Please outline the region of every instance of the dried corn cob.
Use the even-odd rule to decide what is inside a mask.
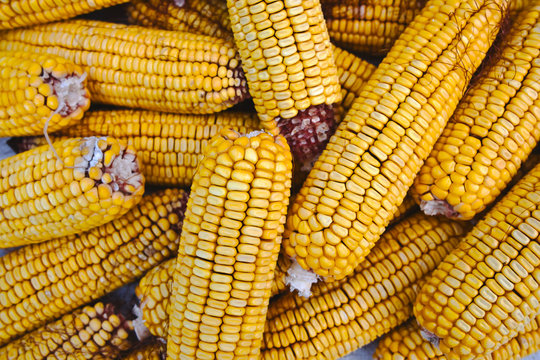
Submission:
[[[336,120],[338,124],[348,111],[356,98],[360,96],[362,88],[376,68],[377,67],[351,53],[350,53],[333,45],[333,54],[338,73],[340,85],[341,85],[341,96],[342,100],[339,104],[335,104],[334,109]]]
[[[136,110],[105,110],[88,112],[80,123],[50,136],[55,140],[73,136],[114,136],[133,146],[141,163],[141,171],[145,177],[147,184],[168,185],[190,185],[197,165],[202,157],[202,150],[213,136],[219,133],[222,128],[229,127],[241,132],[249,132],[257,129],[259,122],[255,114],[235,112],[221,112],[216,114],[202,115],[186,115]],[[22,139],[13,139],[9,142],[17,151],[19,147],[24,148],[45,142],[45,138],[41,137]]]
[[[415,181],[413,188],[413,196],[427,215],[442,214],[449,217],[463,219],[471,219],[486,208],[500,193],[515,175],[523,162],[529,155],[540,139],[540,40],[540,2],[536,1],[534,6],[523,11],[513,24],[509,33],[501,40],[502,52],[499,59],[486,68],[462,100],[425,163]]]
[[[91,1],[87,0],[77,1],[66,0],[54,1],[35,1],[13,0],[2,1],[0,5],[0,29],[11,29],[19,27],[23,27],[72,18],[84,14],[103,8],[127,2],[127,0],[103,0]]]
[[[246,82],[233,44],[217,38],[173,31],[150,29],[133,25],[126,25],[87,20],[73,20],[25,29],[8,31],[0,34],[0,50],[22,50],[37,53],[47,53],[61,56],[81,66],[88,74],[88,84],[92,101],[109,104],[154,110],[184,113],[211,113],[221,111],[245,99],[248,95]]]
[[[263,360],[294,359],[336,359],[370,342],[403,322],[412,315],[412,303],[416,295],[418,281],[436,267],[439,262],[455,247],[465,230],[462,224],[444,219],[430,217],[418,213],[403,220],[384,234],[373,250],[349,277],[335,282],[328,283],[320,282],[313,287],[313,295],[309,298],[303,298],[294,293],[287,294],[279,298],[269,307],[262,354]]]
[[[234,41],[231,29],[228,11],[225,1],[219,0],[132,0],[131,4],[127,10],[130,18],[130,22],[139,25],[149,27],[154,27],[171,30],[182,31],[211,36],[223,39],[227,41]]]
[[[33,53],[0,51],[0,137],[30,135],[42,135],[45,130],[54,131],[70,125],[81,119],[84,113],[91,106],[85,80],[86,75],[80,67],[60,57],[48,55],[42,55],[35,57]]]
[[[260,0],[247,3],[242,1],[227,0],[232,28],[252,97],[263,128],[274,134],[280,133],[286,138],[296,159],[303,163],[311,161],[323,148],[335,128],[332,105],[341,100],[339,81],[330,43],[319,0],[280,0],[269,3]]]
[[[395,0],[389,1],[367,0],[321,0],[329,34],[333,42],[347,49],[372,55],[382,55],[387,53],[398,37],[419,12],[425,4],[427,0]]]
[[[120,359],[124,360],[165,360],[166,354],[166,346],[162,343],[158,341],[154,341],[144,344],[137,348],[131,351],[125,356]]]
[[[283,244],[287,254],[292,257],[305,269],[310,269],[322,277],[340,279],[351,273],[375,243],[388,224],[397,208],[404,198],[415,177],[465,90],[472,73],[480,63],[497,32],[506,4],[506,0],[468,0],[447,2],[440,0],[433,0],[428,3],[395,43],[391,51],[373,74],[325,149],[315,164],[296,199],[287,220],[287,229]]]
[[[426,340],[422,338],[421,331],[415,319],[412,319],[407,322],[384,337],[379,343],[375,351],[373,358],[375,360],[411,360],[416,359],[429,360],[446,360],[447,358],[438,348]],[[537,317],[526,326],[524,332],[520,334],[509,342],[503,345],[489,355],[476,357],[479,360],[483,359],[496,360],[515,360],[520,359],[533,353],[540,350],[540,318]]]
[[[231,130],[225,130],[209,142],[194,178],[181,239],[174,278],[167,352],[167,358],[230,359],[255,358],[259,355],[274,269],[277,261],[290,192],[292,164],[292,156],[285,139],[281,136],[273,136],[263,132],[256,132],[243,136]]]
[[[43,241],[86,231],[120,217],[139,202],[144,191],[144,179],[139,170],[139,164],[133,148],[109,137],[103,138],[90,137],[68,139],[54,144],[54,148],[45,145],[0,161],[0,247],[13,247]]]
[[[140,339],[145,338],[148,334],[165,339],[167,338],[170,307],[170,297],[172,293],[173,275],[175,269],[176,259],[170,259],[157,266],[146,274],[140,281],[136,289],[136,294],[140,302],[140,307],[135,311],[138,317],[135,328]],[[277,295],[285,291],[286,287],[285,278],[291,261],[286,257],[280,254],[277,264],[274,270],[274,277],[271,289],[271,296]]]
[[[480,355],[487,355],[517,335],[540,311],[540,288],[538,284],[540,261],[538,257],[540,250],[538,244],[540,225],[540,163],[535,168],[520,180],[486,215],[463,240],[459,247],[447,256],[421,291],[416,301],[414,311],[420,325],[438,341],[442,352],[450,358],[470,359]]]
[[[97,303],[92,306],[87,306],[64,316],[59,319],[31,332],[1,348],[0,349],[0,360],[7,360],[22,359],[29,360],[56,359],[83,359],[106,360],[114,359],[121,352],[132,346],[132,342],[129,337],[133,329],[132,324],[116,311],[112,304]]]
[[[182,190],[176,189],[145,196],[137,206],[121,218],[80,235],[50,241],[21,248],[0,258],[0,306],[0,344],[5,344],[15,337],[34,329],[78,307],[96,299],[134,280],[156,265],[175,254],[178,247],[180,231],[188,195]]]

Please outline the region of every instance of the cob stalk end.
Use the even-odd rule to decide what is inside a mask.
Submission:
[[[307,298],[311,296],[311,286],[318,281],[319,278],[318,275],[311,271],[303,269],[294,259],[290,267],[287,271],[287,276],[285,280],[286,285],[290,287],[290,292],[297,290],[299,295],[303,297]]]
[[[426,215],[431,216],[442,215],[447,217],[456,219],[460,218],[460,213],[454,209],[454,207],[444,200],[440,200],[436,199],[437,200],[428,200],[430,201],[421,200],[420,204],[420,208]]]

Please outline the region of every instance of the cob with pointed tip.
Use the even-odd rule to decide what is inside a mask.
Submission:
[[[249,96],[246,82],[233,44],[217,38],[189,33],[145,28],[138,26],[90,20],[72,20],[63,22],[7,31],[0,34],[0,50],[21,50],[39,54],[51,54],[63,57],[82,67],[88,74],[88,85],[92,101],[108,104],[151,110],[199,114],[219,112],[241,102]]]

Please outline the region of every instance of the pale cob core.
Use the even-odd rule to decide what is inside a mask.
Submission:
[[[213,138],[207,146],[194,178],[181,238],[174,279],[167,345],[167,359],[197,358],[202,359],[224,359],[237,360],[258,358],[262,339],[267,308],[290,194],[292,163],[292,157],[285,139],[281,136],[273,136],[265,132],[256,132],[243,137],[233,130],[223,130],[221,134]]]
[[[456,246],[466,229],[462,224],[445,219],[429,217],[419,212],[399,222],[385,233],[364,261],[356,268],[354,273],[341,280],[333,282],[320,282],[312,287],[313,296],[306,298],[291,292],[276,299],[269,307],[265,330],[262,359],[266,360],[287,359],[318,359],[335,360],[367,344],[403,322],[412,315],[412,305],[419,287],[419,283]]]
[[[473,72],[479,65],[496,36],[506,5],[505,1],[437,1],[430,1],[398,39],[390,52],[370,78],[312,169],[293,205],[287,220],[287,235],[283,243],[285,251],[303,267],[329,279],[340,279],[351,273],[373,246],[390,221],[455,108],[464,92]]]
[[[419,294],[414,307],[415,315],[422,328],[438,337],[441,351],[451,358],[473,359],[477,356],[489,354],[524,330],[525,326],[534,319],[540,310],[540,288],[538,279],[540,226],[540,163],[511,189],[468,234],[457,248],[437,268]]]
[[[426,214],[433,215],[441,214],[445,216],[467,220],[471,219],[492,203],[514,177],[540,139],[540,52],[540,2],[532,2],[530,6],[513,19],[510,29],[497,45],[500,53],[491,54],[496,58],[483,69],[460,103],[418,175],[412,188],[414,197]]]

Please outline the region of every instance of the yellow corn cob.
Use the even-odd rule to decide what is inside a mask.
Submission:
[[[167,358],[172,359],[196,358],[201,359],[258,359],[274,270],[277,261],[290,193],[292,165],[292,156],[285,139],[281,136],[273,136],[263,132],[256,132],[243,136],[231,130],[224,130],[220,135],[213,138],[209,143],[195,175],[182,232],[174,279],[167,347]]]
[[[540,51],[540,2],[536,1],[534,6],[522,11],[519,17],[515,20],[509,33],[501,40],[502,52],[499,59],[484,70],[462,100],[422,168],[412,188],[414,197],[428,215],[442,214],[449,217],[463,219],[471,219],[486,208],[500,193],[515,175],[523,162],[529,155],[540,139]]]
[[[133,345],[129,337],[133,329],[131,321],[125,320],[121,314],[117,313],[113,305],[99,302],[92,306],[87,306],[64,316],[59,319],[29,333],[18,339],[13,341],[0,349],[0,360],[10,360],[21,359],[30,360],[53,359],[83,359],[106,360],[115,359],[120,353]]]
[[[213,136],[219,133],[222,128],[229,127],[241,132],[249,132],[257,129],[259,122],[255,114],[236,112],[221,112],[216,114],[202,115],[186,115],[136,110],[105,110],[88,112],[80,123],[76,125],[58,132],[50,137],[54,140],[75,136],[114,136],[133,146],[141,163],[141,169],[147,184],[168,185],[190,185],[197,165],[202,157],[202,150]],[[10,144],[16,151],[20,148],[24,149],[45,142],[45,137],[23,139],[10,139]]]
[[[412,319],[382,338],[377,347],[374,354],[373,359],[378,360],[447,360],[446,356],[434,345],[422,338],[421,331],[415,319]],[[492,353],[485,356],[480,356],[475,359],[504,360],[515,360],[520,359],[533,353],[540,350],[540,319],[538,316],[526,326],[524,332],[520,334],[509,342],[500,347]]]
[[[452,1],[432,0],[398,38],[390,52],[373,74],[325,149],[315,164],[296,199],[287,220],[287,229],[283,244],[287,254],[292,257],[305,269],[310,269],[320,276],[340,279],[351,273],[372,247],[385,229],[409,188],[465,90],[472,73],[477,67],[494,39],[506,5],[506,0],[472,0]]]
[[[109,137],[88,137],[86,138],[71,138],[54,144],[54,148],[46,145],[13,156],[0,161],[0,248],[17,246],[44,241],[89,230],[121,216],[138,203],[144,191],[144,179],[139,170],[139,164],[133,148]]]
[[[517,335],[540,311],[540,289],[538,282],[540,261],[538,257],[540,250],[538,243],[540,227],[540,163],[520,180],[486,215],[463,240],[459,247],[447,256],[421,291],[416,301],[414,311],[419,324],[439,342],[441,351],[450,358],[471,359],[477,356],[488,354]]]
[[[173,276],[175,269],[176,259],[170,259],[157,266],[146,274],[140,281],[136,289],[136,294],[140,302],[140,306],[137,310],[138,314],[137,326],[135,328],[140,339],[145,338],[148,334],[165,339],[167,338],[170,307],[170,297],[172,293],[173,280]],[[274,277],[271,288],[271,297],[284,292],[287,286],[285,280],[290,263],[288,258],[280,254],[277,264],[274,270]]]
[[[85,233],[20,248],[0,258],[0,331],[0,345],[5,344],[15,337],[34,329],[78,307],[96,299],[136,279],[161,262],[174,255],[178,247],[180,230],[187,200],[187,195],[183,190],[176,189],[145,196],[137,206],[121,218]]]
[[[230,27],[230,22],[226,2],[222,0],[148,0],[132,0],[130,5],[127,11],[131,22],[142,26],[159,28],[178,31],[183,31],[217,37],[229,41],[233,41],[233,36]]]
[[[356,98],[360,96],[362,87],[364,85],[375,70],[376,66],[346,51],[335,46],[333,46],[333,54],[338,73],[340,85],[341,85],[341,103],[334,105],[334,111],[338,124],[348,111]]]
[[[60,57],[49,55],[40,55],[36,57],[33,53],[0,51],[0,137],[44,134],[44,130],[55,131],[79,121],[90,105],[89,95],[86,89],[86,75],[80,67]]]
[[[287,140],[296,159],[302,162],[309,162],[321,151],[335,128],[332,105],[341,100],[340,86],[331,46],[319,0],[282,0],[267,2],[261,0],[248,2],[243,1],[227,0],[232,30],[252,97],[263,128],[274,134],[282,134]]]
[[[92,101],[109,104],[154,110],[187,113],[211,113],[221,111],[245,99],[248,95],[246,82],[233,44],[217,38],[181,32],[152,29],[137,26],[87,20],[74,20],[38,26],[29,29],[13,30],[0,34],[0,50],[20,50],[58,55],[70,60],[79,65],[88,73],[88,85]]]
[[[18,0],[5,0],[0,2],[0,29],[11,29],[19,27],[23,27],[72,18],[84,14],[103,8],[127,2],[127,0],[99,0],[95,1],[83,0],[32,1]]]
[[[412,304],[417,292],[417,282],[435,268],[440,261],[455,247],[465,230],[462,224],[418,213],[403,220],[384,234],[373,250],[349,277],[332,283],[319,282],[312,288],[313,294],[310,298],[303,298],[293,292],[280,297],[269,307],[262,354],[263,360],[296,359],[336,359],[370,342],[403,322],[412,315]]]
[[[162,343],[158,341],[154,341],[147,343],[143,344],[128,353],[128,354],[121,358],[123,360],[161,360],[165,359],[166,351],[166,346]]]
[[[347,49],[372,55],[382,55],[387,53],[397,38],[420,11],[425,4],[427,0],[395,0],[389,1],[367,0],[321,0],[331,40]]]

